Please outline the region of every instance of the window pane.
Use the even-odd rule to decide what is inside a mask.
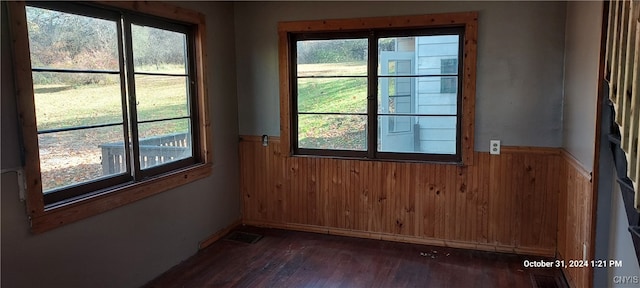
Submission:
[[[298,115],[298,147],[302,148],[344,150],[366,150],[366,126],[367,120],[366,116],[352,115],[315,115]]]
[[[45,68],[84,69],[99,70],[119,70],[118,54],[117,27],[116,22],[33,7],[26,7],[27,23],[32,67]]]
[[[444,58],[440,60],[441,64],[441,68],[440,72],[443,74],[457,74],[458,72],[458,63],[457,58]]]
[[[189,116],[189,104],[187,80],[187,76],[169,76],[147,75],[135,75],[136,87],[136,91],[137,111],[138,121],[154,120],[179,117]]]
[[[297,42],[297,76],[355,76],[359,75],[364,76],[367,74],[367,48],[368,44],[367,39],[337,39],[335,40],[306,40]]]
[[[457,76],[437,76],[435,77],[422,77],[418,79],[418,92],[424,94],[457,94]]]
[[[426,74],[432,75],[445,74],[457,74],[458,70],[457,66],[459,57],[459,35],[445,35],[443,36],[433,36],[419,37],[418,42],[418,46],[417,73],[425,75]]]
[[[414,153],[443,154],[456,154],[456,116],[378,116],[380,131],[378,138],[378,149],[383,152]]]
[[[97,128],[44,134],[38,135],[42,181],[44,193],[64,186],[76,184],[98,179],[106,176],[127,173],[123,141],[123,126]]]
[[[319,79],[303,78],[298,80],[298,112],[318,112],[359,113],[366,113],[367,109],[367,78],[341,78]]]
[[[147,169],[161,164],[173,162],[182,159],[188,158],[192,156],[191,131],[189,119],[180,119],[178,120],[172,120],[138,124],[139,134],[140,160],[140,165],[141,169]]]
[[[379,77],[378,100],[378,114],[421,114],[444,115],[453,115],[457,114],[457,108],[458,76],[431,76],[427,77]]]
[[[459,35],[435,35],[433,36],[422,36],[382,38],[378,40],[379,51],[378,57],[379,61],[378,70],[379,75],[426,75],[457,74],[457,62],[459,51]]]
[[[101,74],[33,72],[34,96],[38,131],[111,123],[122,123],[123,119],[122,114],[120,82],[118,75]]]
[[[132,39],[134,59],[134,67],[136,72],[143,72],[181,74],[186,74],[187,70],[186,59],[186,35],[182,33],[165,30],[146,26],[132,25]]]
[[[398,113],[405,114],[409,114],[414,112],[414,102],[417,98],[415,86],[415,79],[412,77],[389,77],[385,78],[379,78],[378,82],[379,86],[378,101],[378,113],[390,113],[394,114]]]

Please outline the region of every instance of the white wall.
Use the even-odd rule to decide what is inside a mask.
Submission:
[[[210,117],[213,128],[213,153],[214,161],[213,174],[209,177],[102,214],[37,235],[30,234],[24,204],[19,201],[16,176],[14,172],[3,173],[1,180],[1,256],[2,264],[1,287],[138,287],[197,252],[198,243],[240,217],[240,199],[238,174],[237,141],[238,133],[233,31],[233,3],[181,3],[177,5],[190,7],[205,14],[207,18],[207,55]],[[2,4],[1,113],[1,162],[3,170],[20,166],[17,120],[13,87],[6,10]]]
[[[489,139],[501,139],[505,145],[561,147],[562,143],[562,97],[565,3],[561,2],[453,2],[235,2],[236,59],[238,74],[239,134],[258,135],[279,135],[279,102],[277,21],[405,15],[468,11],[479,11],[476,113],[476,150],[488,151]]]
[[[599,85],[598,80],[598,74],[600,54],[600,45],[603,3],[596,1],[585,2],[571,1],[567,3],[564,74],[563,147],[579,161],[587,171],[592,171],[594,151],[596,105]]]

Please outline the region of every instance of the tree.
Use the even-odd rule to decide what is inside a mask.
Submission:
[[[33,7],[26,7],[32,67],[38,67],[72,69],[109,70],[118,70],[117,27],[116,22]],[[34,84],[51,84],[55,83],[77,85],[97,83],[106,79],[104,75],[95,74],[69,75],[58,73],[34,73]]]

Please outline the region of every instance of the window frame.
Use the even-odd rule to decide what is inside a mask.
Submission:
[[[321,157],[325,156],[353,158],[366,160],[415,161],[458,164],[459,165],[473,165],[474,149],[475,98],[477,39],[477,26],[478,12],[463,12],[439,14],[406,16],[359,18],[282,22],[278,23],[280,96],[280,127],[282,151],[288,151],[288,156]],[[371,49],[373,39],[390,35],[399,35],[398,31],[406,30],[410,31],[448,29],[463,28],[461,40],[462,50],[459,54],[459,80],[458,87],[462,89],[458,96],[457,137],[458,155],[409,153],[377,152],[375,148],[363,151],[316,149],[297,148],[297,124],[294,119],[297,115],[297,101],[294,90],[297,82],[295,71],[295,44],[301,35],[324,35],[338,33],[361,35],[368,32],[369,44],[368,64],[377,63],[377,50]],[[374,84],[369,81],[368,96],[368,130],[377,129],[377,106],[371,105],[372,97],[377,104],[377,78]],[[377,137],[367,135],[367,147],[377,147]],[[377,76],[377,65],[369,65],[367,77]]]
[[[32,232],[39,233],[101,213],[211,175],[212,165],[210,134],[210,124],[208,114],[208,103],[206,79],[205,18],[203,14],[194,11],[160,2],[98,2],[84,3],[76,7],[90,6],[91,10],[100,9],[110,13],[114,11],[132,16],[136,23],[154,22],[160,20],[170,23],[174,22],[192,27],[191,44],[192,48],[189,52],[193,57],[193,67],[189,67],[188,74],[192,73],[195,83],[191,88],[191,116],[192,146],[198,147],[192,149],[192,162],[180,167],[171,164],[159,166],[155,169],[151,168],[133,181],[118,184],[54,203],[46,204],[42,189],[38,140],[35,112],[34,94],[28,35],[26,23],[26,2],[6,2],[12,46],[14,75],[22,141],[26,205]]]

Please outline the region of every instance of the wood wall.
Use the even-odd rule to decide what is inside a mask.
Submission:
[[[583,244],[586,245],[587,260],[594,259],[593,234],[592,224],[594,213],[592,210],[594,198],[591,176],[574,158],[567,153],[562,152],[563,159],[560,172],[560,178],[565,180],[560,182],[560,189],[558,215],[558,259],[564,259],[566,264],[568,265],[569,260],[579,260],[583,259]],[[567,279],[572,287],[592,287],[593,269],[589,268],[577,268],[567,267],[564,272]]]
[[[289,157],[282,151],[278,137],[270,137],[269,146],[263,147],[258,136],[243,136],[240,143],[241,191],[243,199],[243,223],[247,224],[389,240],[483,250],[551,256],[555,256],[557,244],[558,213],[560,188],[569,189],[560,183],[566,168],[559,149],[502,147],[502,155],[474,152],[475,165],[465,167],[419,163],[370,161],[307,157]]]

